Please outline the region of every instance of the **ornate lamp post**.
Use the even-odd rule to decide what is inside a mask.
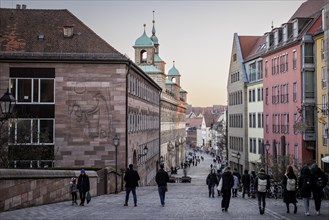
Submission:
[[[268,157],[269,155],[268,151],[269,153],[270,145],[270,144],[267,140],[265,145],[266,149],[266,165],[267,169],[266,167],[267,173],[268,174],[269,161]]]
[[[240,173],[240,161],[241,155],[239,151],[236,156],[237,156],[238,162],[238,173]]]
[[[140,158],[147,155],[148,151],[148,148],[145,144],[145,147],[143,149],[143,153],[138,154],[138,160],[140,160]]]
[[[120,139],[118,135],[119,134],[115,134],[115,136],[113,138],[113,144],[115,147],[115,164],[116,162],[115,169],[116,172],[115,177],[115,194],[119,193],[118,192],[117,185],[118,182],[117,181],[117,167],[118,169],[117,160],[118,162],[117,158],[118,144],[119,146]]]
[[[14,105],[15,107],[16,102],[15,98],[12,96],[8,89],[7,90],[4,95],[0,98],[0,111],[1,109],[0,116],[0,121],[6,120],[11,117],[11,115],[13,111]]]

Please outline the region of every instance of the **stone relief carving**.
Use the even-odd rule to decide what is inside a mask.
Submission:
[[[87,135],[92,138],[101,138],[103,139],[108,137],[110,132],[110,128],[109,127],[110,123],[109,114],[109,107],[105,96],[100,92],[98,92],[93,96],[91,101],[86,99],[80,101],[76,101],[71,105],[69,107],[69,113],[70,117],[81,125],[82,130],[84,128],[83,124],[88,126]],[[83,91],[80,87],[78,90],[74,89],[75,94],[80,95],[87,96],[87,92],[81,92]],[[107,123],[103,120],[105,115],[107,119]]]

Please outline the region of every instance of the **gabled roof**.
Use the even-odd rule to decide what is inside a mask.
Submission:
[[[309,0],[305,2],[297,9],[297,10],[289,20],[288,22],[292,22],[295,18],[313,18],[317,17],[318,12],[323,8],[325,4],[325,0]]]
[[[254,46],[258,40],[260,36],[239,36],[240,45],[242,53],[243,58],[247,57],[250,53]]]
[[[256,43],[255,43],[253,47],[250,51],[247,57],[245,57],[244,62],[246,62],[255,58],[259,56],[264,52],[265,52],[266,48],[266,37],[264,34],[263,36],[259,36]]]
[[[0,41],[0,51],[5,52],[23,52],[58,53],[110,53],[125,57],[116,50],[88,27],[70,12],[66,10],[21,9],[8,9],[0,8],[0,28],[1,32]],[[64,37],[64,26],[69,27],[73,27],[73,36],[69,37]]]
[[[197,117],[193,118],[186,118],[186,123],[187,127],[192,127],[201,128],[203,119],[202,117]]]

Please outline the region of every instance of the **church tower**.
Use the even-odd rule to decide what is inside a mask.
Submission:
[[[154,58],[155,48],[153,42],[147,35],[145,31],[146,24],[144,24],[144,32],[141,37],[140,37],[135,41],[135,45],[133,46],[135,49],[135,62],[137,65],[150,64],[154,64]]]

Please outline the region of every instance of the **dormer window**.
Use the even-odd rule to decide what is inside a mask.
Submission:
[[[279,36],[279,32],[277,28],[274,33],[274,46],[277,46],[278,44],[279,38],[278,34]]]
[[[67,38],[73,37],[74,32],[73,31],[73,26],[64,26],[63,29],[64,37]]]
[[[298,21],[296,18],[293,22],[293,37],[296,38],[297,38],[298,34]]]
[[[287,24],[283,26],[283,42],[286,42],[288,38],[288,25]]]

